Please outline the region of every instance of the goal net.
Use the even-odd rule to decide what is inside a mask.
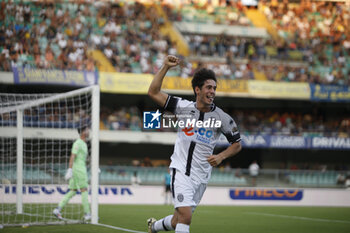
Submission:
[[[92,223],[97,223],[98,217],[98,167],[99,159],[98,155],[99,105],[99,86],[92,86],[65,93],[57,94],[0,94],[0,224],[4,226],[49,224],[72,223],[78,223],[82,221],[84,212],[81,203],[81,196],[79,191],[70,201],[62,211],[63,220],[59,220],[53,215],[53,211],[68,190],[68,182],[64,178],[69,162],[73,142],[79,138],[78,128],[86,127],[90,128],[90,136],[87,141],[88,149],[87,165],[89,177],[89,200],[91,207]]]

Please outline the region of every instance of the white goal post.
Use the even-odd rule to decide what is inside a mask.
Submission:
[[[77,129],[83,127],[90,127],[90,137],[87,143],[89,148],[88,163],[88,171],[90,177],[91,223],[98,224],[98,193],[99,181],[98,177],[99,163],[99,125],[100,95],[99,86],[91,86],[65,93],[55,94],[26,94],[0,93],[0,225],[6,226],[27,224],[31,225],[73,223],[78,223],[82,221],[81,195],[76,195],[66,207],[63,213],[64,221],[56,219],[52,212],[68,188],[68,182],[63,178],[68,166],[72,144],[79,137]]]

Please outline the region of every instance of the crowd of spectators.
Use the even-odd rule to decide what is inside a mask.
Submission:
[[[9,71],[12,66],[42,68],[50,69],[51,68],[65,69],[86,70],[90,71],[95,70],[95,63],[88,55],[88,47],[92,45],[85,39],[91,34],[91,23],[89,20],[91,7],[83,4],[57,4],[46,2],[22,2],[16,3],[9,1],[6,3],[2,0],[0,13],[1,17],[0,38],[1,58],[0,66],[2,70]]]
[[[225,109],[235,120],[241,133],[247,135],[254,134],[306,136],[318,136],[339,137],[346,138],[350,137],[350,115],[347,114],[331,115],[316,109],[308,111],[284,111],[272,109],[258,109],[254,110],[246,109]],[[24,111],[24,125],[27,127],[43,127],[66,128],[76,128],[84,124],[89,124],[90,119],[89,114],[89,106],[83,104],[81,108],[76,108],[68,107],[64,104],[53,103],[40,106],[39,107]],[[120,130],[143,131],[142,112],[137,106],[119,107],[113,108],[105,106],[101,106],[100,111],[100,128],[107,130]],[[4,126],[16,125],[16,112],[11,113],[5,113],[0,115],[0,124]],[[165,128],[160,131],[169,131],[174,132],[177,130]]]
[[[269,110],[234,110],[230,113],[234,118],[239,126],[240,130],[243,134],[257,134],[280,135],[309,136],[329,136],[346,138],[350,136],[350,116],[342,115],[344,116],[327,116],[323,117],[322,114],[314,113],[288,112]]]
[[[276,40],[256,38],[252,39],[231,37],[224,34],[216,36],[204,35],[186,35],[188,41],[192,52],[197,55],[212,55],[223,56],[225,51],[232,50],[234,57],[255,59],[258,58],[265,58],[268,54],[269,49],[275,49],[277,59],[293,59],[293,55],[288,57],[288,51],[301,51],[301,57],[297,57],[304,61],[319,60],[324,59],[322,55],[330,60],[334,56],[341,63],[345,62],[343,56],[349,55],[350,49],[350,33],[349,28],[350,10],[345,3],[338,3],[315,1],[303,1],[299,4],[289,4],[288,0],[284,0],[283,2],[276,5],[276,1],[267,2],[262,0],[259,7],[266,15],[269,21],[276,30],[280,37]],[[228,21],[221,24],[228,23]]]
[[[350,6],[345,2],[317,1],[303,0],[298,4],[290,4],[288,0],[284,0],[282,4],[275,1],[268,2],[266,1],[260,1],[260,8],[264,13],[276,30],[281,40],[276,42],[277,50],[283,52],[296,50],[302,52],[303,56],[303,60],[309,63],[309,68],[308,72],[312,75],[319,75],[325,82],[332,83],[334,79],[345,79],[345,84],[348,85],[350,66]]]
[[[257,38],[252,39],[232,37],[224,34],[216,36],[211,35],[189,34],[184,35],[189,45],[192,55],[199,56],[212,56],[221,57],[226,56],[227,64],[216,65],[208,64],[219,72],[219,77],[233,79],[256,79],[253,72],[245,71],[245,66],[238,66],[232,62],[238,59],[248,59],[261,67],[266,80],[281,81],[301,81],[313,83],[344,85],[349,85],[350,61],[350,33],[349,29],[350,9],[345,3],[319,2],[307,0],[292,5],[288,0],[282,2],[272,1],[259,1],[259,8],[265,15],[279,36],[276,40]],[[203,2],[189,3],[181,0],[181,4],[170,4],[165,7],[168,17],[174,21],[188,21],[200,23],[204,20],[191,12],[204,12],[209,16],[216,17],[218,13],[214,13],[210,10],[218,8],[215,12],[220,12],[220,8],[224,8],[233,13],[237,10],[242,13],[243,7],[240,1],[230,1],[230,6],[226,6],[226,1]],[[287,61],[299,61],[301,66],[292,68],[287,65],[264,65],[264,60],[270,58]],[[208,23],[216,23],[234,25],[227,17],[222,20],[212,20]],[[181,11],[179,5],[184,8]],[[302,63],[307,64],[306,68]]]
[[[157,65],[163,58],[164,54],[171,53],[176,54],[176,50],[168,38],[162,36],[158,31],[161,21],[155,12],[154,8],[135,2],[119,2],[115,3],[101,2],[90,3],[85,1],[79,2],[36,2],[14,3],[10,1],[6,3],[2,1],[0,12],[0,70],[10,71],[12,66],[40,68],[49,68],[80,70],[86,70],[91,71],[96,69],[96,63],[89,54],[89,50],[98,49],[104,53],[118,72],[124,72],[153,73],[157,71]]]
[[[168,37],[160,35],[159,28],[163,21],[161,17],[157,17],[157,13],[153,7],[148,7],[139,3],[130,4],[126,3],[115,3],[112,7],[108,4],[100,8],[98,13],[105,22],[104,31],[106,39],[105,46],[98,46],[98,48],[104,52],[107,58],[109,58],[117,72],[151,73],[156,73],[162,62],[165,54],[177,54],[176,49]]]
[[[284,62],[263,62],[256,60],[241,61],[233,60],[228,57],[227,56],[226,63],[218,63],[198,62],[194,67],[198,68],[201,67],[206,67],[214,70],[217,76],[222,79],[241,80],[265,80],[281,82],[307,82],[317,84],[350,85],[350,81],[349,77],[350,73],[350,69],[333,70],[332,72],[328,72],[327,67],[314,67],[309,64],[299,64]],[[190,73],[195,71],[194,68]]]
[[[294,41],[296,47],[303,47],[308,40],[317,38],[319,40],[325,40],[317,43],[325,42],[328,44],[342,44],[348,35],[349,31],[349,23],[350,11],[348,5],[344,2],[320,1],[303,0],[298,4],[290,4],[288,0],[284,0],[280,4],[275,1],[269,1],[264,0],[259,2],[261,9],[276,29],[279,35],[290,43],[290,47]],[[315,40],[311,46],[315,45]]]
[[[245,110],[247,109],[232,110],[228,109],[228,111],[233,117],[239,127],[240,132],[245,135],[254,134],[282,135],[305,136],[326,136],[341,137],[345,138],[350,136],[350,116],[343,115],[338,117],[334,116],[328,116],[322,117],[321,114],[315,113],[287,112],[272,110]],[[136,106],[130,107],[122,107],[115,110],[105,107],[101,107],[101,128],[109,130],[124,130],[141,131],[143,130],[142,121],[142,114]]]
[[[257,38],[252,39],[231,37],[224,34],[217,36],[193,34],[184,35],[190,47],[192,55],[201,56],[212,56],[221,57],[226,56],[227,66],[223,66],[219,67],[219,71],[220,77],[233,79],[240,78],[240,74],[243,70],[232,65],[233,61],[240,59],[246,59],[260,65],[263,69],[262,70],[268,80],[281,81],[304,81],[312,83],[332,84],[341,85],[349,85],[350,63],[350,29],[349,31],[350,8],[344,3],[319,2],[303,1],[299,4],[291,4],[286,0],[278,4],[275,0],[268,3],[261,1],[259,8],[264,12],[279,36],[276,40]],[[270,58],[287,61],[299,61],[301,65],[290,72],[288,66],[270,66],[266,67],[263,61]],[[284,70],[288,70],[289,78],[275,78],[274,70]],[[244,75],[245,78],[252,79],[257,78],[252,75]],[[238,78],[233,74],[238,70]],[[287,76],[285,72],[281,72],[285,74],[279,76]],[[303,64],[307,64],[306,70]]]
[[[91,2],[87,1],[75,2],[14,2],[2,0],[0,10],[0,70],[11,71],[12,66],[33,68],[81,70],[93,71],[97,69],[98,63],[88,51],[95,49],[100,50],[110,61],[117,72],[154,73],[159,69],[166,54],[177,54],[176,47],[169,38],[161,34],[159,29],[165,20],[158,15],[154,7],[134,1],[128,2]],[[279,35],[278,40],[237,38],[224,35],[213,36],[205,35],[184,35],[190,47],[191,54],[198,57],[207,56],[225,57],[227,62],[203,64],[199,61],[182,57],[181,66],[170,71],[171,76],[191,77],[198,67],[206,66],[215,70],[219,78],[232,79],[259,79],[275,81],[302,82],[343,85],[350,85],[350,33],[349,29],[350,9],[345,3],[319,2],[304,0],[299,4],[292,4],[285,0],[283,3],[260,1],[259,8],[267,17]],[[238,1],[163,1],[162,5],[170,21],[186,21],[248,26],[252,25],[244,14],[245,7]],[[268,59],[287,60],[283,65],[276,62],[265,63]],[[299,65],[290,65],[289,60],[299,59]]]
[[[100,111],[100,128],[102,129],[115,130],[122,130],[141,131],[142,127],[142,123],[141,119],[142,115],[138,108],[136,106],[128,107],[122,107],[113,109],[103,106],[101,106]]]
[[[74,103],[70,102],[69,106],[65,103],[50,103],[24,110],[23,115],[23,123],[24,127],[34,127],[57,128],[78,128],[91,123],[90,106],[86,104],[82,104],[80,108],[75,106]],[[17,111],[11,111],[0,114],[0,126],[15,126],[17,123]],[[82,99],[79,101],[84,102],[84,100]]]
[[[245,26],[249,26],[252,24],[248,18],[244,13],[245,7],[241,1],[228,1],[224,0],[218,1],[211,1],[195,0],[193,1],[183,0],[181,1],[163,1],[163,9],[166,13],[169,20],[173,21],[184,21],[200,23],[219,24],[234,25]]]
[[[341,116],[324,116],[316,111],[315,113],[289,112],[270,110],[226,109],[235,120],[241,133],[247,135],[254,134],[308,136],[322,136],[341,137],[345,138],[350,137],[350,116],[342,114]],[[82,123],[87,125],[90,119],[87,113],[88,109],[76,108],[75,110],[65,107],[60,107],[56,104],[37,107],[32,110],[26,110],[24,113],[24,124],[28,127],[42,127],[73,128],[79,127]],[[139,108],[135,106],[127,107],[110,108],[105,106],[101,106],[100,117],[100,128],[107,130],[122,130],[143,131],[142,114]],[[16,114],[5,113],[0,116],[1,126],[14,125],[16,122]],[[176,131],[176,129],[161,129],[161,131]]]

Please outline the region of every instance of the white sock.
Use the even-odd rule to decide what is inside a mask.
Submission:
[[[169,215],[164,218],[159,220],[154,223],[153,228],[156,232],[161,231],[167,231],[174,230],[174,229],[171,224],[171,222],[173,215]]]
[[[185,224],[179,223],[176,225],[175,233],[187,233],[191,232],[189,230],[190,226]]]

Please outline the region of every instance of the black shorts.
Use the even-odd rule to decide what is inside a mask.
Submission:
[[[171,191],[170,186],[171,185],[166,185],[165,187],[165,191],[168,192],[170,192]]]

